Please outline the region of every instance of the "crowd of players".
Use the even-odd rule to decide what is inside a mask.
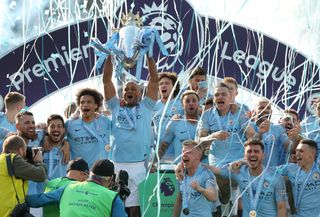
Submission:
[[[177,171],[179,178],[179,192],[173,216],[232,216],[285,216],[290,213],[295,216],[318,216],[320,212],[316,198],[320,197],[320,165],[316,158],[320,148],[320,102],[314,104],[315,113],[301,121],[298,112],[293,109],[285,109],[278,123],[271,123],[272,103],[266,98],[260,97],[253,109],[237,102],[238,84],[234,78],[226,77],[220,82],[208,87],[206,71],[199,67],[189,72],[189,86],[180,90],[177,74],[173,72],[158,73],[153,58],[147,58],[149,73],[147,85],[144,89],[134,80],[127,81],[122,88],[122,96],[117,96],[116,88],[112,82],[113,64],[110,56],[105,62],[103,76],[104,96],[95,89],[85,88],[78,91],[76,95],[76,102],[67,107],[65,111],[66,120],[59,115],[55,114],[49,116],[46,124],[41,124],[37,126],[32,113],[27,110],[24,96],[16,92],[9,92],[5,98],[5,112],[0,114],[0,132],[1,144],[8,135],[17,134],[31,147],[42,147],[42,155],[47,174],[46,179],[50,180],[67,175],[69,159],[82,158],[91,169],[95,162],[102,159],[109,159],[114,163],[115,171],[126,170],[130,176],[128,186],[132,194],[124,202],[130,217],[140,216],[138,185],[145,180],[148,171],[155,172],[161,163],[179,164]],[[42,193],[46,183],[29,182],[28,194]],[[287,181],[287,192],[283,176]]]

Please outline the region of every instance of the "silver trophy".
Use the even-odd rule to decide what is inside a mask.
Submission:
[[[140,13],[134,14],[130,12],[127,14],[122,16],[121,22],[123,26],[119,29],[114,29],[113,33],[107,42],[103,44],[96,38],[92,39],[91,46],[95,48],[96,54],[99,58],[97,62],[97,68],[101,68],[106,57],[110,55],[113,55],[117,61],[116,74],[117,80],[123,83],[125,76],[125,72],[136,67],[136,78],[139,82],[141,78],[141,73],[143,65],[143,57],[146,53],[149,57],[153,57],[153,50],[154,42],[157,43],[163,55],[167,56],[168,54],[157,30],[150,26],[142,26],[142,21],[139,14]]]
[[[140,46],[139,48],[138,38],[138,34],[140,30],[142,22],[138,12],[136,15],[130,12],[126,15],[123,15],[121,20],[123,27],[120,29],[119,34],[119,39],[118,48],[123,52],[123,56],[120,60],[123,67],[127,69],[131,69],[135,67],[139,56]]]

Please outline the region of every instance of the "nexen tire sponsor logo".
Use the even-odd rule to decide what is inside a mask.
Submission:
[[[78,47],[70,49],[70,53],[66,50],[66,46],[61,46],[61,52],[56,54],[52,54],[49,58],[45,59],[29,68],[23,71],[19,71],[8,76],[7,77],[11,83],[16,89],[18,92],[21,88],[20,86],[26,79],[30,83],[33,81],[32,76],[41,77],[48,73],[49,73],[53,70],[59,71],[59,67],[64,67],[66,64],[70,66],[70,61],[76,62],[84,58],[89,58],[88,52],[88,48],[90,48],[89,44],[81,46],[79,49]]]

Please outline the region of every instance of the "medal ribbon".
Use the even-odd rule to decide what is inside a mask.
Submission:
[[[314,171],[316,167],[316,164],[314,163],[311,170],[308,172],[307,176],[302,185],[300,189],[300,193],[298,190],[298,186],[299,178],[301,171],[301,167],[299,167],[299,168],[296,172],[294,186],[294,197],[295,207],[297,210],[300,205],[301,200],[305,189],[305,186],[311,175]]]
[[[260,176],[259,184],[258,182],[258,187],[257,187],[255,195],[253,195],[252,183],[253,185],[254,180],[251,179],[251,175],[248,167],[247,171],[248,177],[250,182],[248,188],[249,192],[249,196],[251,209],[256,211],[258,206],[259,196],[261,192],[261,190],[265,175],[265,170],[263,170],[262,174],[258,175]]]
[[[189,204],[191,193],[192,190],[190,184],[191,186],[192,181],[196,180],[197,176],[202,173],[203,169],[201,165],[199,165],[196,172],[193,177],[194,177],[190,182],[188,186],[187,177],[187,172],[185,168],[184,175],[183,183],[184,185],[184,190],[182,195],[184,197],[182,198],[183,204],[182,208],[188,208],[189,206]],[[190,179],[191,180],[191,176]],[[200,167],[202,168],[199,168]]]

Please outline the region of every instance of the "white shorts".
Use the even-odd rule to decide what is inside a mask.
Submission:
[[[145,162],[125,163],[120,163],[114,162],[115,170],[116,173],[121,170],[124,170],[128,172],[129,177],[128,184],[128,188],[129,188],[131,193],[130,193],[129,197],[125,200],[125,207],[131,207],[140,206],[139,195],[139,191],[138,187],[140,183],[144,181],[146,177],[146,169],[144,163]]]

